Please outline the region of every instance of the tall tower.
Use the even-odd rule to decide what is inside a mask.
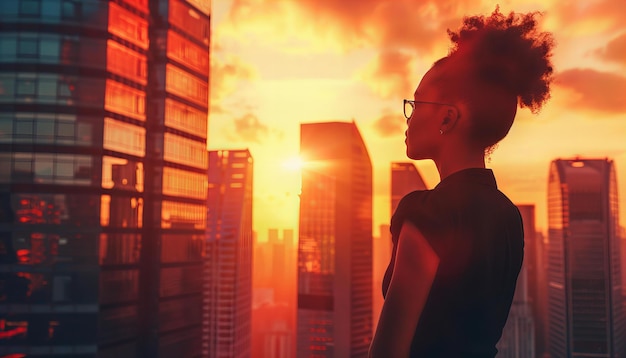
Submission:
[[[242,358],[250,356],[251,338],[252,280],[252,245],[253,241],[252,220],[252,206],[253,160],[248,150],[209,151],[207,250],[207,257],[204,275],[205,307],[203,317],[203,358]]]
[[[0,354],[81,357],[159,357],[200,355],[201,348],[202,265],[206,215],[206,137],[208,106],[210,11],[208,2],[196,0],[44,0],[0,1],[0,197],[10,214],[0,228],[0,298]]]
[[[534,283],[535,266],[536,256],[533,251],[536,245],[535,240],[535,209],[534,205],[517,205],[523,220],[524,228],[524,261],[517,280],[516,288],[512,303],[506,324],[503,329],[502,336],[497,345],[498,352],[497,358],[514,358],[535,357],[535,327],[532,307],[531,294],[531,282]]]
[[[548,189],[548,275],[549,351],[553,357],[626,357],[625,342],[625,319],[621,293],[621,279],[619,243],[617,236],[618,224],[618,204],[616,176],[613,160],[605,159],[588,159],[575,158],[554,160],[550,167]]]
[[[404,195],[416,190],[426,190],[427,187],[421,175],[415,165],[411,162],[391,162],[391,215],[393,215],[398,204]]]
[[[297,357],[365,357],[372,337],[372,168],[367,150],[355,123],[328,122],[301,124],[301,154],[306,163],[302,175],[302,190],[300,204],[300,217],[298,255],[298,280]]]

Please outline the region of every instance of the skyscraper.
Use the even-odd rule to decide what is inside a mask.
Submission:
[[[203,357],[212,358],[241,358],[250,356],[251,338],[252,280],[252,251],[253,235],[252,226],[253,160],[248,150],[209,151],[207,251],[207,257],[204,275],[204,292],[205,306],[203,316]]]
[[[206,214],[206,136],[208,105],[210,8],[208,2],[196,0],[20,0],[0,2],[0,197],[8,213],[0,230],[1,291],[0,296],[0,354],[76,357],[146,357],[199,356],[201,348],[202,263]]]
[[[302,173],[298,254],[298,282],[297,357],[365,357],[372,337],[372,168],[367,150],[355,123],[335,122],[301,124],[301,155],[306,163]]]
[[[530,283],[536,281],[534,278],[535,272],[535,255],[533,251],[536,246],[535,239],[535,216],[534,205],[517,205],[523,220],[524,228],[524,261],[517,280],[516,288],[512,303],[506,324],[503,329],[502,336],[497,345],[498,352],[497,358],[514,358],[535,357],[535,325],[532,307],[530,297],[531,287]]]
[[[549,349],[552,357],[626,357],[624,307],[622,303],[619,243],[617,238],[618,222],[618,204],[616,175],[613,161],[608,159],[555,159],[550,165],[548,188],[548,277]]]
[[[393,162],[391,165],[391,214],[392,216],[400,200],[408,193],[417,190],[426,190],[427,187],[415,165],[411,162]]]

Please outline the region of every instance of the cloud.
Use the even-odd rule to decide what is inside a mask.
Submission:
[[[385,99],[401,97],[409,94],[413,92],[414,83],[410,79],[409,74],[413,72],[412,56],[406,53],[399,51],[386,51],[380,53],[375,60],[368,65],[361,73],[361,77],[372,91]]]
[[[626,66],[626,32],[614,38],[605,46],[594,51],[595,55],[604,60],[611,62],[615,62]]]
[[[405,93],[410,86],[406,81],[411,79],[415,68],[407,65],[426,58],[428,63],[446,54],[440,52],[438,57],[431,54],[442,50],[442,43],[447,42],[446,28],[456,29],[462,24],[462,16],[482,11],[489,14],[495,8],[481,6],[481,0],[319,0],[234,0],[228,16],[230,35],[243,42],[256,38],[271,43],[286,51],[293,48],[294,39],[308,43],[312,52],[321,47],[326,51],[336,49],[345,52],[373,48],[379,57],[365,69],[366,75],[359,78],[375,88],[375,92],[384,97]],[[399,64],[396,68],[392,67],[393,62]]]
[[[556,18],[557,24],[557,28],[561,31],[566,30],[573,31],[577,33],[583,32],[586,34],[599,33],[614,30],[618,28],[622,28],[624,22],[626,22],[626,13],[623,0],[601,0],[597,1],[557,1],[549,13]]]
[[[239,57],[231,56],[223,60],[219,60],[214,56],[211,61],[211,67],[210,72],[211,76],[210,80],[211,92],[211,98],[217,102],[236,91],[240,81],[248,81],[254,79],[257,75],[255,69],[250,65],[244,62]]]
[[[257,116],[251,113],[247,113],[241,117],[234,119],[235,130],[240,139],[248,142],[252,142],[261,143],[261,139],[269,134],[269,128],[261,122]]]
[[[395,135],[399,135],[403,132],[405,125],[401,114],[385,113],[378,118],[373,124],[374,128],[380,136],[385,137],[390,137]]]
[[[556,75],[555,84],[560,87],[571,90],[573,93],[569,100],[569,105],[575,108],[587,109],[604,112],[613,113],[622,113],[626,112],[626,103],[623,99],[623,94],[626,93],[626,77],[608,72],[602,72],[591,69],[579,69],[577,68],[564,71]]]

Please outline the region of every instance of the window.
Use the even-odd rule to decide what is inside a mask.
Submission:
[[[208,107],[208,83],[170,64],[166,64],[166,90],[171,93],[175,94],[186,99],[194,102],[204,107]]]
[[[209,41],[209,21],[201,16],[187,4],[180,0],[170,0],[169,22],[197,40],[208,45]]]
[[[168,228],[199,229],[204,229],[206,226],[206,207],[202,205],[184,203],[169,201],[163,201],[161,217],[161,228]]]
[[[168,167],[163,167],[163,194],[167,195],[188,197],[201,199],[205,199],[207,194],[206,175]]]
[[[208,75],[209,69],[209,53],[208,46],[204,47],[199,46],[191,41],[172,31],[168,31],[168,48],[167,53],[169,57],[195,70],[204,75]]]
[[[206,145],[204,142],[200,142],[193,140],[169,133],[165,133],[164,137],[164,160],[203,169],[207,169],[207,156]]]
[[[208,114],[206,111],[202,111],[181,103],[169,98],[166,98],[165,103],[165,123],[166,125],[179,130],[205,138],[207,133]]]
[[[33,58],[38,57],[39,53],[39,43],[37,38],[22,38],[21,36],[18,40],[17,54],[19,58],[20,57]]]
[[[107,80],[106,84],[105,101],[105,109],[117,113],[141,120],[145,120],[145,93],[141,91],[111,80]]]
[[[118,36],[123,39],[128,41],[144,49],[148,49],[148,26],[147,21],[136,15],[126,10],[114,3],[110,2],[109,5],[109,24],[108,28],[110,33]]]
[[[112,40],[107,40],[107,70],[120,76],[127,78],[145,85],[147,83],[146,79],[147,73],[147,66],[146,57]]]
[[[145,154],[145,129],[128,123],[126,123],[109,118],[104,118],[104,135],[103,144],[104,148],[115,151],[143,157]]]
[[[34,78],[19,78],[17,79],[16,88],[17,96],[26,96],[30,97],[35,95],[36,93],[36,79]]]
[[[23,17],[39,17],[41,13],[41,0],[20,0],[19,11],[19,15]]]

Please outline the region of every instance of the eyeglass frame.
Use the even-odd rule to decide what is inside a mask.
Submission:
[[[414,100],[404,99],[403,102],[403,111],[404,115],[407,120],[410,119],[415,109],[415,104],[432,104],[437,105],[450,106],[456,109],[458,114],[459,112],[458,108],[453,104],[440,102],[422,101],[418,101]],[[411,106],[412,110],[411,109],[411,113],[408,117],[407,115],[406,110],[406,105],[408,102]]]

